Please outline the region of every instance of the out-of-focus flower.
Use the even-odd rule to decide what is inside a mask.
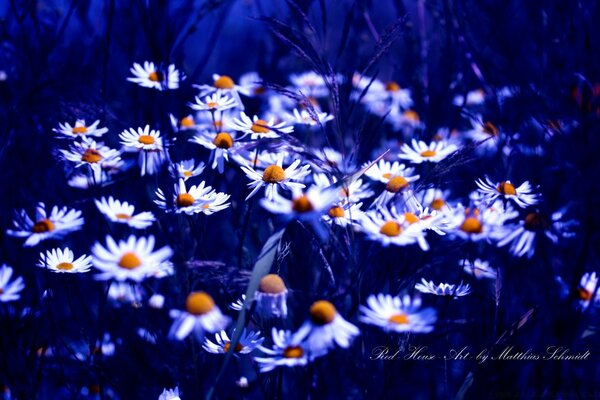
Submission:
[[[488,261],[483,261],[479,259],[476,259],[472,262],[467,259],[459,261],[459,265],[463,266],[464,271],[469,274],[473,276],[477,279],[481,279],[485,278],[490,279],[497,279],[498,273],[494,268],[490,266]]]
[[[258,289],[254,297],[256,304],[256,312],[265,317],[269,317],[274,316],[283,318],[287,316],[287,295],[288,291],[283,280],[279,275],[273,274],[266,274],[260,281]]]
[[[310,165],[305,165],[299,168],[301,160],[297,160],[283,170],[283,157],[279,157],[276,164],[268,165],[262,173],[250,168],[246,166],[241,166],[247,177],[253,181],[247,185],[253,189],[246,198],[246,201],[255,194],[264,186],[265,188],[265,197],[270,200],[274,200],[278,195],[277,189],[280,185],[283,189],[292,190],[301,189],[306,186],[300,181],[310,174]]]
[[[95,203],[100,212],[108,219],[112,222],[126,224],[131,227],[137,229],[144,229],[152,225],[155,220],[154,215],[150,212],[142,212],[134,215],[135,210],[135,206],[124,201],[122,202],[111,197],[107,198],[103,197],[99,200],[95,199]]]
[[[205,333],[213,333],[225,329],[232,319],[223,315],[211,296],[205,292],[199,291],[190,293],[186,300],[186,307],[185,311],[174,309],[170,311],[170,315],[174,320],[169,333],[170,337],[178,340],[182,340],[193,332],[196,336],[198,340],[203,340]]]
[[[237,103],[235,99],[230,96],[224,95],[221,91],[217,91],[211,95],[205,97],[204,101],[198,96],[195,97],[195,103],[188,103],[189,107],[197,111],[208,111],[212,113],[218,111],[222,111],[230,109],[236,107]]]
[[[423,293],[436,295],[441,296],[461,297],[470,293],[471,291],[470,285],[461,283],[457,285],[445,283],[440,283],[439,285],[435,285],[433,281],[426,281],[423,277],[420,283],[415,284],[415,289]]]
[[[166,69],[151,62],[145,61],[143,66],[135,62],[130,70],[134,76],[126,78],[129,81],[135,83],[143,87],[156,89],[160,91],[164,90],[175,89],[179,88],[179,82],[183,79],[183,75],[180,76],[180,72],[175,67],[175,65],[170,64]]]
[[[596,293],[596,298],[594,299],[594,303],[600,303],[600,291],[597,292],[596,289],[598,282],[598,277],[596,272],[585,272],[581,278],[577,293],[579,298],[579,303],[582,309],[586,309],[591,304],[595,291]]]
[[[291,200],[280,196],[275,197],[273,201],[266,199],[261,199],[261,205],[270,212],[282,215],[289,220],[296,219],[304,221],[315,222],[320,220],[322,214],[327,212],[337,199],[337,191],[333,190],[324,190],[312,185],[306,192],[297,191],[293,191]]]
[[[386,331],[421,333],[427,333],[432,331],[437,318],[436,311],[432,308],[420,309],[421,305],[421,300],[418,296],[412,299],[408,294],[403,297],[380,294],[376,295],[370,295],[367,299],[367,306],[359,306],[362,313],[360,317],[361,322],[379,327]]]
[[[274,327],[272,331],[273,348],[269,348],[262,346],[258,346],[259,350],[266,354],[262,357],[254,357],[254,359],[259,365],[260,372],[268,372],[280,366],[294,367],[295,366],[303,366],[307,364],[308,360],[306,356],[307,351],[303,345],[294,343],[292,333],[287,330],[278,330]]]
[[[437,163],[444,159],[449,155],[457,150],[456,145],[443,141],[432,142],[428,145],[424,142],[413,139],[410,147],[408,144],[404,144],[401,149],[401,153],[397,157],[408,160],[415,164],[419,164],[425,162],[430,162]]]
[[[298,109],[294,109],[292,114],[286,113],[284,115],[284,119],[288,122],[295,124],[305,125],[312,126],[320,126],[334,119],[334,116],[326,113],[315,110],[314,112],[310,112],[305,109],[298,112]]]
[[[309,360],[326,355],[336,344],[343,348],[348,348],[355,337],[360,334],[360,330],[354,325],[345,320],[337,311],[335,307],[331,302],[324,300],[320,300],[313,303],[309,311],[309,319],[305,321],[296,333],[292,336],[292,344],[300,345],[307,350]]]
[[[56,205],[53,207],[49,215],[46,213],[45,205],[42,201],[37,205],[35,220],[31,220],[24,209],[17,213],[13,222],[16,229],[7,231],[8,235],[19,237],[28,237],[23,246],[29,247],[37,245],[41,241],[52,238],[60,239],[69,233],[81,229],[84,220],[81,216],[81,211],[63,207],[59,209]]]
[[[483,209],[477,208],[465,208],[460,204],[446,214],[449,224],[455,228],[451,230],[453,234],[463,239],[473,241],[487,240],[496,238],[504,232],[503,224],[507,221],[517,217],[518,213],[508,204],[505,208],[500,200],[488,207]]]
[[[481,89],[476,89],[478,90],[469,91],[466,96],[458,95],[453,98],[453,105],[458,106],[462,106],[463,104],[469,106],[474,106],[483,104],[485,100],[485,92]]]
[[[322,218],[326,221],[340,226],[345,227],[349,225],[354,225],[359,224],[362,218],[364,218],[364,214],[361,210],[362,203],[350,204],[352,203],[344,203],[341,205],[336,205],[332,206],[326,214],[323,214]]]
[[[288,134],[294,131],[294,126],[288,126],[284,121],[276,124],[274,119],[272,118],[267,121],[262,119],[255,115],[252,119],[243,112],[242,112],[239,119],[235,118],[231,124],[232,129],[245,133],[240,138],[250,135],[251,140],[255,140],[265,138],[278,138],[281,132],[282,133]]]
[[[125,241],[119,241],[117,244],[112,237],[106,236],[107,248],[104,248],[100,243],[96,242],[92,249],[93,259],[93,265],[102,272],[96,276],[96,279],[103,280],[114,279],[120,281],[128,280],[141,281],[156,274],[160,269],[162,264],[166,262],[172,256],[173,252],[169,246],[165,246],[158,250],[154,251],[155,240],[154,236],[138,238],[132,235]]]
[[[178,163],[173,164],[171,170],[171,175],[178,179],[183,179],[185,181],[192,177],[198,176],[204,171],[205,167],[204,162],[201,162],[196,165],[194,158],[188,160],[184,160]]]
[[[190,139],[190,142],[196,143],[206,148],[211,150],[211,153],[209,161],[212,169],[218,168],[219,173],[224,173],[224,165],[225,161],[229,161],[229,156],[235,145],[235,135],[227,132],[221,132],[214,134],[206,131],[202,132]]]
[[[194,118],[192,115],[188,115],[180,119],[176,118],[173,114],[169,114],[171,125],[174,131],[183,131],[194,130],[199,129]]]
[[[393,206],[392,208],[380,208],[375,210],[367,211],[364,218],[360,219],[360,225],[364,233],[367,235],[368,239],[378,241],[384,246],[392,245],[403,246],[418,243],[422,250],[426,251],[430,248],[424,237],[423,225],[410,223],[404,214],[399,214]]]
[[[6,302],[15,301],[20,298],[20,293],[25,287],[22,277],[16,277],[11,283],[11,278],[13,274],[13,268],[5,264],[0,267],[0,302]]]
[[[144,292],[140,285],[134,282],[124,281],[116,281],[111,283],[108,292],[108,298],[114,301],[116,305],[126,304],[130,304],[136,307],[140,306],[144,296]]]
[[[486,201],[492,202],[499,198],[513,201],[519,207],[524,208],[539,203],[539,195],[534,193],[531,185],[526,181],[517,187],[509,181],[504,181],[494,184],[487,176],[484,181],[480,179],[476,180],[478,190]]]
[[[100,121],[96,120],[95,122],[88,126],[84,119],[78,119],[72,127],[69,123],[59,123],[59,127],[52,130],[60,135],[75,138],[94,136],[99,137],[108,131],[108,128],[98,128]]]
[[[251,331],[244,329],[233,351],[234,355],[241,354],[246,354],[250,353],[263,343],[264,338],[260,336],[260,332]],[[204,340],[203,349],[214,354],[224,354],[228,352],[230,348],[231,341],[226,332],[223,330],[216,334],[215,337],[216,343],[211,341],[207,338]],[[235,327],[232,332],[233,337],[235,334]]]
[[[384,160],[380,160],[379,162],[370,166],[365,173],[366,176],[372,179],[383,183],[388,184],[392,178],[399,177],[403,178],[406,182],[406,183],[402,185],[392,182],[391,186],[406,186],[408,183],[413,182],[419,178],[419,175],[413,175],[414,168],[409,168],[397,161],[393,162],[394,163]],[[362,168],[369,166],[372,163],[365,163]]]
[[[211,201],[210,194],[215,191],[209,186],[205,186],[205,182],[203,181],[198,185],[194,185],[187,189],[183,179],[180,179],[178,185],[175,186],[172,203],[171,202],[167,203],[165,193],[159,188],[156,192],[157,199],[153,200],[160,208],[168,212],[184,213],[190,215],[202,212],[203,206],[208,204]]]
[[[148,305],[153,308],[158,309],[162,309],[164,305],[165,299],[163,295],[154,293],[148,300]]]
[[[76,168],[81,166],[88,165],[90,168],[99,170],[105,168],[118,164],[120,160],[120,154],[118,150],[108,148],[101,143],[96,143],[94,140],[84,137],[81,142],[75,142],[71,145],[69,150],[60,150],[63,155],[64,159],[74,163]]]
[[[340,204],[356,203],[373,196],[374,192],[369,187],[368,183],[363,183],[363,179],[357,179],[342,185],[339,189]],[[320,188],[325,189],[338,182],[337,177],[333,176],[330,177],[323,173],[317,173],[312,176],[316,186]]]
[[[63,249],[57,248],[46,251],[46,253],[40,253],[40,259],[37,264],[39,267],[46,268],[57,273],[84,273],[90,271],[92,257],[84,254],[75,260],[74,257],[74,253],[67,247]]]
[[[329,92],[326,83],[325,79],[320,75],[312,71],[296,74],[291,74],[289,77],[290,81],[294,86],[297,89],[303,93],[304,95],[316,98],[320,97],[324,97],[328,96]]]
[[[173,389],[167,389],[165,388],[159,397],[158,400],[181,400],[178,386]]]

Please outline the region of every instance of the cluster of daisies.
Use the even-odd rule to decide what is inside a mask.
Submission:
[[[557,244],[573,235],[575,223],[567,218],[567,209],[544,213],[541,188],[527,181],[512,180],[509,176],[482,176],[471,184],[471,194],[461,198],[448,187],[432,187],[421,178],[441,163],[448,164],[472,143],[479,157],[505,150],[513,145],[493,123],[472,112],[468,121],[471,128],[463,131],[440,129],[426,142],[425,128],[413,106],[410,90],[395,82],[354,74],[351,78],[351,99],[376,117],[384,117],[392,132],[406,140],[392,150],[381,147],[377,158],[359,164],[342,149],[333,149],[313,140],[335,120],[327,107],[332,85],[344,82],[343,76],[325,78],[313,72],[290,75],[288,86],[277,91],[256,73],[248,73],[235,80],[230,76],[214,74],[208,84],[194,85],[198,93],[188,104],[188,115],[170,115],[170,127],[132,127],[114,135],[98,121],[88,124],[84,119],[59,124],[54,131],[59,141],[59,153],[68,173],[68,184],[75,188],[94,189],[96,211],[104,216],[109,226],[126,226],[130,234],[119,237],[109,236],[91,246],[89,256],[61,246],[40,252],[38,266],[55,273],[91,273],[95,279],[110,282],[110,298],[140,303],[148,296],[140,282],[174,275],[171,246],[158,247],[154,235],[139,236],[134,232],[157,228],[159,217],[168,213],[209,216],[227,209],[234,202],[256,202],[282,224],[298,220],[311,227],[319,241],[350,230],[379,246],[412,246],[428,252],[433,236],[472,243],[474,251],[458,265],[466,275],[479,280],[499,280],[498,270],[485,259],[487,247],[507,248],[512,257],[533,257],[540,241]],[[463,282],[436,282],[423,275],[409,293],[387,294],[375,293],[367,297],[354,324],[340,314],[331,300],[319,299],[306,310],[307,320],[295,330],[273,328],[265,338],[257,325],[236,335],[231,317],[222,312],[214,298],[205,291],[191,291],[183,304],[168,311],[172,321],[168,337],[180,341],[193,334],[207,353],[251,354],[263,373],[279,367],[303,366],[337,347],[348,348],[360,333],[358,322],[389,332],[430,333],[438,322],[436,309],[423,305],[422,297],[443,296],[453,299],[470,295],[472,286]],[[64,243],[68,235],[81,229],[85,222],[81,211],[67,206],[48,207],[39,202],[34,215],[20,209],[8,234],[23,239],[25,248],[39,246],[41,242]],[[103,191],[129,169],[141,177],[167,172],[172,183],[156,189],[151,199],[157,210],[137,210],[135,205],[107,195]],[[248,306],[259,316],[284,320],[288,314],[288,289],[281,275],[269,274],[263,277],[251,302],[244,297],[227,307],[237,312]],[[134,64],[129,81],[157,91],[177,90],[185,77],[174,65]],[[246,183],[245,198],[235,199],[207,184],[204,174],[223,174],[227,171]],[[22,278],[12,279],[13,269],[4,265],[0,270],[0,302],[16,301],[25,286]],[[600,300],[595,272],[582,276],[579,293],[583,307]],[[485,93],[476,91],[454,99],[455,105],[477,108],[485,103]],[[195,148],[204,158],[176,159],[176,146]],[[166,298],[157,292],[148,299],[148,306],[162,309]],[[246,114],[247,98],[262,105],[259,114]],[[161,398],[178,398],[179,391],[165,391]],[[101,139],[120,143],[120,148],[110,148]],[[233,335],[240,337],[232,350],[231,345]]]

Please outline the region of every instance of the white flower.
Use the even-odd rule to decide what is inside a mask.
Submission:
[[[367,306],[359,306],[362,313],[360,317],[361,322],[377,326],[386,331],[421,333],[427,333],[432,331],[437,318],[436,311],[431,308],[420,309],[421,303],[421,299],[417,297],[411,300],[410,295],[405,295],[402,299],[398,296],[393,297],[390,295],[379,294],[376,296],[371,294],[367,299]]]
[[[392,245],[403,246],[418,243],[422,250],[426,251],[430,248],[425,238],[424,227],[422,224],[412,223],[405,214],[399,214],[393,206],[392,208],[380,208],[375,210],[367,211],[364,217],[360,221],[360,225],[364,233],[367,235],[368,239],[378,241],[384,246]]]
[[[147,125],[143,128],[138,128],[137,131],[132,128],[123,131],[119,136],[123,145],[131,148],[150,151],[151,150],[162,150],[162,139],[158,130],[150,130],[150,126]]]
[[[230,94],[235,99],[238,109],[243,110],[244,106],[239,95],[242,94],[248,96],[254,95],[257,87],[255,81],[250,81],[244,76],[240,77],[240,83],[236,84],[230,76],[225,75],[213,74],[212,77],[213,81],[213,85],[192,85],[200,90],[200,97],[217,91]]]
[[[165,246],[158,250],[154,251],[155,240],[154,236],[138,238],[132,235],[125,241],[121,241],[117,244],[110,236],[106,236],[107,248],[104,248],[100,243],[96,242],[92,249],[93,257],[93,265],[102,272],[96,276],[96,279],[103,280],[114,279],[120,281],[128,280],[141,281],[150,276],[154,276],[161,269],[162,265],[172,256],[173,252],[169,246]]]
[[[388,184],[392,178],[399,177],[403,178],[406,182],[403,184],[408,185],[408,183],[416,181],[419,177],[419,175],[413,175],[414,168],[409,168],[397,161],[392,163],[385,160],[381,160],[377,163],[372,165],[365,173],[366,176],[372,179],[383,183]],[[363,163],[363,168],[368,166],[372,163]]]
[[[223,315],[211,296],[204,292],[199,291],[190,293],[186,300],[186,307],[185,311],[177,310],[171,310],[170,315],[174,320],[173,324],[169,332],[169,337],[173,338],[177,340],[182,340],[193,332],[199,340],[203,340],[205,333],[213,333],[225,329],[232,319]]]
[[[47,268],[53,272],[58,273],[84,273],[90,271],[92,257],[84,254],[74,261],[74,253],[68,248],[64,248],[62,251],[59,247],[54,249],[46,251],[46,253],[40,253],[40,259],[37,265],[43,268]]]
[[[109,168],[119,163],[120,159],[120,154],[117,150],[108,148],[101,143],[96,143],[94,140],[84,137],[81,142],[76,142],[71,145],[69,150],[60,150],[66,160],[75,163],[75,168],[85,165],[89,166],[93,169]]]
[[[237,106],[237,103],[235,99],[229,96],[224,96],[221,91],[217,91],[211,95],[205,97],[204,101],[201,100],[199,96],[195,96],[195,103],[188,103],[189,107],[197,111],[208,111],[212,113],[216,111],[223,111]]]
[[[260,331],[256,332],[244,329],[234,350],[233,349],[234,355],[241,354],[248,354],[261,345],[265,338],[260,337]],[[216,344],[206,338],[202,347],[208,352],[215,354],[224,354],[228,352],[230,348],[230,339],[226,332],[223,330],[215,335]],[[235,327],[232,332],[233,337],[235,334]]]
[[[169,114],[171,125],[174,131],[180,131],[195,130],[198,128],[195,121],[194,117],[192,115],[188,115],[180,119],[176,118],[173,114]]]
[[[452,284],[442,283],[436,286],[432,281],[426,281],[423,277],[420,283],[415,284],[415,289],[421,292],[441,296],[461,297],[470,293],[471,291],[470,285],[461,283],[457,286]]]
[[[157,66],[152,62],[145,61],[143,66],[135,62],[130,70],[134,77],[128,77],[127,80],[143,87],[156,89],[160,91],[171,89],[177,89],[179,86],[180,74],[173,64],[169,65],[166,70],[164,68]]]
[[[230,196],[223,193],[218,193],[209,186],[205,186],[204,180],[198,185],[191,186],[187,189],[183,179],[180,179],[178,183],[175,187],[172,202],[167,203],[164,192],[159,188],[156,192],[157,197],[154,201],[160,208],[168,212],[184,213],[190,215],[197,213],[204,213],[208,215],[228,207],[230,203],[224,204],[224,202],[228,200]]]
[[[312,126],[321,126],[326,123],[334,119],[334,116],[326,113],[315,110],[312,112],[307,111],[309,110],[304,109],[300,111],[294,108],[293,114],[285,113],[283,117],[287,121],[292,123],[297,124]]]
[[[241,311],[244,305],[245,299],[246,299],[246,295],[242,293],[241,297],[234,302],[229,305],[229,308],[236,311]]]
[[[142,212],[134,216],[135,206],[126,202],[121,202],[110,196],[107,200],[104,196],[99,200],[95,199],[95,203],[100,212],[108,219],[113,222],[126,224],[131,227],[137,229],[144,229],[152,225],[155,220],[154,215],[150,212]]]
[[[126,304],[131,304],[137,306],[141,305],[142,298],[144,297],[144,291],[139,284],[126,281],[116,281],[111,283],[108,292],[108,298],[114,301],[117,305]]]
[[[171,170],[171,175],[177,179],[181,178],[185,181],[192,177],[198,176],[203,172],[205,168],[205,164],[201,161],[197,166],[192,158],[188,160],[184,160],[178,163],[173,164]]]
[[[509,180],[494,184],[487,176],[484,181],[480,179],[476,180],[478,191],[487,202],[492,202],[499,198],[511,200],[520,207],[523,208],[539,203],[539,195],[534,193],[532,188],[528,181],[526,181],[516,188]]]
[[[285,318],[287,315],[287,295],[288,291],[283,280],[279,275],[273,274],[267,274],[260,280],[259,287],[255,294],[254,299],[256,302],[256,312],[266,318],[273,317],[280,317]]]
[[[512,209],[511,205],[504,206],[501,201],[497,201],[489,207],[485,208],[464,208],[460,203],[452,210],[445,214],[449,226],[453,234],[467,240],[476,241],[499,238],[505,230],[502,226],[505,222],[518,216],[518,212]]]
[[[225,161],[229,161],[229,156],[235,144],[236,144],[234,135],[227,132],[220,132],[215,134],[205,131],[196,135],[188,141],[199,144],[207,149],[212,150],[209,161],[212,169],[218,168],[219,173],[224,173],[224,165]]]
[[[11,282],[10,282],[13,272],[13,268],[7,265],[3,264],[0,268],[0,302],[6,302],[15,301],[20,298],[20,293],[25,287],[22,277],[18,277]]]
[[[464,266],[464,271],[478,279],[486,278],[489,279],[497,279],[498,274],[496,270],[489,266],[489,262],[477,259],[472,262],[467,259],[459,261],[459,265]]]
[[[263,357],[254,357],[254,359],[259,365],[260,372],[268,372],[279,366],[285,366],[290,367],[306,365],[308,361],[306,355],[306,350],[303,346],[292,342],[292,333],[288,330],[278,330],[273,326],[272,333],[273,348],[269,348],[262,346],[257,347],[266,355]]]
[[[268,211],[272,213],[285,215],[287,219],[296,219],[310,221],[319,220],[322,214],[328,211],[337,199],[338,195],[337,190],[332,190],[322,189],[312,185],[306,192],[297,191],[293,191],[292,199],[287,199],[281,196],[276,196],[272,202],[267,199],[261,199],[261,205]]]
[[[596,286],[597,288],[598,277],[595,271],[591,273],[587,272],[582,277],[579,284],[578,291],[579,303],[582,309],[586,309],[590,304],[595,292],[596,296],[593,303],[600,303],[600,291],[597,291]]]
[[[159,397],[158,400],[181,400],[178,386],[173,389],[167,389],[165,388]]]
[[[252,119],[243,112],[239,114],[241,119],[235,118],[231,124],[232,129],[245,133],[240,138],[244,138],[247,134],[253,140],[264,138],[278,138],[281,132],[282,133],[288,134],[294,131],[294,126],[287,126],[285,122],[275,124],[275,120],[272,118],[267,121],[259,118],[258,116],[254,116]]]
[[[374,195],[374,192],[369,187],[367,183],[363,183],[363,179],[358,179],[345,183],[339,187],[340,200],[342,204],[353,203],[357,203],[364,199],[368,198]],[[316,173],[312,176],[316,186],[323,189],[328,188],[338,182],[338,178],[333,175],[330,177],[324,173]]]
[[[279,185],[284,189],[291,190],[300,189],[306,186],[299,181],[305,178],[310,172],[310,165],[305,165],[299,168],[298,167],[302,161],[298,159],[285,169],[282,168],[283,162],[283,157],[279,157],[276,164],[273,164],[267,167],[261,172],[256,171],[246,166],[241,166],[247,177],[253,181],[247,185],[252,189],[250,194],[246,197],[246,201],[255,194],[264,186],[265,188],[265,197],[270,200],[274,200],[278,195],[277,189]]]
[[[109,130],[106,128],[98,128],[99,120],[88,126],[84,120],[78,119],[72,127],[69,123],[59,123],[59,127],[52,130],[60,135],[76,138],[81,137],[93,136],[100,137]]]
[[[460,106],[464,104],[469,106],[480,105],[484,103],[485,99],[485,92],[481,89],[476,89],[478,90],[469,91],[466,96],[467,97],[460,95],[456,95],[453,99],[453,105]]]
[[[312,71],[299,74],[291,74],[289,77],[291,83],[300,91],[304,94],[308,96],[316,98],[320,97],[324,97],[328,96],[329,92],[326,83],[325,79],[320,75]]]
[[[354,325],[346,321],[337,311],[334,305],[328,301],[324,300],[319,300],[312,304],[309,312],[310,318],[304,322],[297,332],[293,334],[292,341],[296,345],[300,345],[307,350],[307,355],[310,360],[326,355],[336,344],[343,348],[348,348],[355,337],[360,334],[360,330]]]
[[[350,204],[352,203],[343,203],[340,205],[335,205],[330,208],[326,215],[324,213],[322,217],[325,221],[344,227],[351,225],[359,224],[362,218],[364,218],[364,212],[360,210],[362,203]]]
[[[457,150],[456,145],[448,143],[442,140],[431,142],[428,146],[425,142],[413,140],[411,141],[412,147],[405,143],[401,148],[401,152],[398,156],[399,158],[408,160],[415,164],[419,164],[423,162],[432,162],[437,163],[444,159],[449,155]]]
[[[7,234],[18,237],[28,237],[23,246],[29,247],[37,245],[41,241],[51,238],[59,239],[71,232],[80,230],[85,220],[81,216],[81,211],[63,207],[60,209],[56,206],[53,207],[49,215],[47,215],[44,203],[40,202],[37,206],[35,220],[32,220],[27,214],[25,209],[16,214],[14,222],[15,230],[7,230]]]

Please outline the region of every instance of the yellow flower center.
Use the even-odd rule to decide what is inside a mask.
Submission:
[[[419,122],[420,120],[418,113],[412,110],[408,110],[403,113],[403,115],[404,117],[409,120],[415,122]]]
[[[341,218],[345,216],[345,212],[343,208],[340,206],[335,206],[329,209],[328,215],[333,218]]]
[[[509,182],[504,181],[506,182],[501,182],[497,187],[496,189],[500,194],[505,195],[516,195],[517,193],[515,187]]]
[[[393,193],[396,193],[408,187],[409,183],[404,177],[399,176],[395,176],[391,178],[390,178],[386,186],[386,190]]]
[[[215,109],[218,108],[219,104],[220,103],[214,102],[208,102],[207,105],[207,107],[211,109]]]
[[[259,286],[259,291],[265,293],[273,294],[277,294],[282,293],[286,291],[286,287],[282,279],[279,275],[273,274],[268,274],[261,279]]]
[[[311,319],[314,324],[322,326],[331,323],[334,319],[337,312],[334,305],[328,301],[321,300],[314,303],[311,307],[309,312]]]
[[[400,225],[395,221],[387,221],[382,225],[380,229],[380,233],[386,236],[391,237],[395,237],[400,235],[402,231],[402,229]]]
[[[189,294],[186,300],[186,309],[188,313],[195,315],[203,315],[208,313],[214,309],[215,305],[213,298],[207,293],[202,291],[194,292]]]
[[[393,81],[391,81],[387,83],[385,87],[385,90],[391,92],[396,92],[400,90],[400,85]]]
[[[258,119],[252,124],[251,129],[253,132],[258,133],[267,133],[270,131],[268,127],[268,123],[262,119]]]
[[[193,172],[191,171],[183,171],[182,175],[185,177],[189,177],[193,176]]]
[[[102,156],[100,152],[95,149],[90,148],[85,151],[81,158],[82,161],[89,163],[97,163],[101,161],[102,160]]]
[[[483,227],[479,219],[475,217],[466,217],[460,228],[463,231],[470,234],[477,234],[482,232],[483,231]]]
[[[435,199],[431,202],[430,207],[434,210],[438,210],[442,209],[445,204],[445,201],[442,199]]]
[[[138,142],[146,145],[150,145],[155,143],[155,139],[153,136],[147,135],[140,135],[138,138]]]
[[[489,122],[485,122],[482,129],[483,129],[483,132],[491,136],[497,136],[499,132],[498,128],[492,123],[488,121]]]
[[[127,253],[123,254],[118,264],[121,268],[132,270],[138,268],[142,263],[140,259],[135,253],[131,252],[125,252]]]
[[[31,230],[35,233],[40,233],[47,232],[51,231],[55,229],[55,226],[53,222],[48,219],[42,219],[34,224]]]
[[[72,128],[72,133],[75,134],[83,134],[87,133],[87,127],[85,126],[77,126]]]
[[[584,288],[579,288],[578,291],[579,298],[582,300],[587,301],[591,300],[592,296],[592,293]]]
[[[234,140],[227,132],[221,132],[219,133],[218,133],[213,141],[213,144],[219,148],[226,149],[232,148]]]
[[[279,183],[285,179],[285,173],[282,167],[275,165],[270,165],[264,170],[263,175],[263,181],[267,183]]]
[[[188,116],[180,120],[180,126],[188,128],[196,126],[193,118]]]
[[[426,150],[424,151],[423,151],[419,154],[423,157],[433,157],[437,154],[436,151],[432,150]]]
[[[229,76],[221,75],[214,83],[214,87],[220,89],[233,89],[235,85],[233,80]]]
[[[243,346],[238,342],[235,347],[234,352],[238,353],[242,351],[243,350]],[[228,352],[231,346],[230,342],[226,342],[223,346],[223,348],[224,352]]]
[[[419,217],[418,217],[413,213],[409,212],[405,212],[404,215],[406,222],[407,222],[411,225],[420,221]]]
[[[292,208],[294,212],[302,213],[309,212],[314,210],[314,208],[312,204],[306,195],[303,195],[293,200],[292,204]]]
[[[155,82],[160,82],[164,80],[164,75],[163,73],[158,71],[153,71],[155,72],[151,72],[148,77],[149,80]]]
[[[408,324],[409,320],[408,315],[407,315],[403,313],[399,313],[401,314],[396,314],[391,316],[388,320],[389,322],[400,325]]]
[[[55,267],[59,270],[63,270],[68,271],[73,269],[74,267],[72,263],[64,262],[60,263]]]
[[[132,218],[132,216],[128,214],[124,213],[118,213],[114,216],[118,219],[128,220]]]
[[[304,354],[304,353],[303,349],[299,346],[289,346],[284,349],[283,354],[284,358],[301,358]]]
[[[182,193],[177,196],[176,201],[176,205],[181,208],[182,207],[187,207],[192,205],[195,201],[194,197],[188,193]]]
[[[382,174],[382,177],[386,179],[390,179],[392,176],[392,174],[390,173],[386,173]]]

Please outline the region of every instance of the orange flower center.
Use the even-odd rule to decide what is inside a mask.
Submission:
[[[391,237],[395,237],[400,235],[402,231],[402,229],[400,225],[395,221],[387,221],[382,225],[380,229],[380,233],[386,236]]]
[[[299,346],[289,346],[285,348],[283,352],[283,356],[286,358],[301,358],[304,354],[304,353],[303,349]]]
[[[496,189],[500,194],[505,195],[516,195],[517,193],[515,187],[509,182],[504,181],[506,182],[501,182],[497,187]]]
[[[415,122],[419,122],[420,120],[418,113],[412,110],[408,110],[403,113],[403,115],[404,117],[409,120]]]
[[[242,351],[243,350],[243,346],[238,342],[235,347],[234,352],[238,353]],[[228,352],[231,346],[230,342],[226,342],[223,346],[223,348],[224,352]]]
[[[389,322],[400,325],[408,324],[409,323],[409,319],[407,315],[403,313],[399,313],[401,314],[396,314],[391,316],[388,320]]]
[[[42,219],[34,224],[31,230],[35,233],[40,233],[47,232],[51,231],[55,229],[55,226],[53,222],[48,219]]]
[[[336,313],[336,309],[334,305],[328,301],[321,300],[314,303],[311,307],[309,312],[311,319],[313,323],[320,326],[325,325],[330,323],[334,320]]]
[[[282,293],[286,291],[286,287],[282,279],[279,275],[273,274],[268,274],[261,279],[259,286],[259,291],[265,293],[273,294],[277,294]]]
[[[164,80],[164,75],[163,73],[158,71],[155,71],[150,73],[148,79],[151,81],[156,82],[160,82]]]
[[[340,206],[335,206],[329,209],[328,215],[333,218],[341,218],[345,216],[345,212],[343,208]]]
[[[436,210],[440,210],[445,205],[445,201],[442,199],[436,199],[432,201],[430,205],[432,209]]]
[[[102,156],[100,152],[95,149],[90,148],[85,151],[81,158],[82,161],[90,163],[97,163],[101,161],[102,160]]]
[[[258,133],[267,133],[270,131],[268,127],[268,123],[262,119],[258,119],[252,124],[251,129],[253,132]]]
[[[410,212],[405,212],[407,213],[404,213],[405,220],[411,225],[415,223],[417,223],[421,220],[415,214]]]
[[[492,123],[488,121],[489,122],[485,122],[482,129],[483,129],[483,132],[491,136],[497,136],[499,132],[498,128]]]
[[[189,294],[186,300],[186,309],[188,313],[195,315],[203,315],[208,313],[214,309],[215,305],[213,298],[205,292],[201,291],[193,292]]]
[[[188,116],[180,120],[180,126],[188,128],[196,126],[193,118]]]
[[[303,195],[293,200],[292,204],[292,208],[294,212],[302,213],[309,212],[314,210],[314,208],[312,204],[306,195]]]
[[[182,207],[187,207],[192,205],[195,201],[194,197],[188,193],[183,193],[178,195],[176,201],[176,205],[181,208]]]
[[[127,253],[123,254],[118,264],[120,267],[125,269],[132,270],[138,268],[142,263],[140,259],[135,253],[131,252],[125,252]]]
[[[391,81],[387,83],[385,87],[385,90],[391,92],[396,92],[400,90],[400,85],[393,81]]]
[[[264,170],[263,175],[263,181],[267,183],[279,183],[285,179],[285,173],[282,167],[275,165],[270,165]]]
[[[479,219],[475,217],[467,217],[464,221],[460,228],[463,231],[470,234],[477,234],[482,232],[483,231],[483,227]]]
[[[155,143],[155,139],[153,136],[147,135],[140,135],[138,138],[138,142],[146,145],[150,145]]]
[[[83,134],[87,133],[87,127],[85,126],[77,126],[72,128],[72,133],[75,134]]]
[[[182,175],[185,177],[189,177],[193,176],[193,172],[191,171],[183,171]]]
[[[132,218],[132,216],[128,214],[122,213],[118,213],[114,215],[117,219],[128,220]]]
[[[207,107],[211,109],[215,109],[218,108],[219,104],[220,103],[214,102],[208,102],[207,105]]]
[[[390,178],[386,186],[386,190],[390,192],[395,193],[399,192],[404,189],[408,187],[409,183],[404,177],[398,176],[393,176],[395,177]]]
[[[224,132],[219,132],[221,133],[218,133],[213,141],[213,144],[219,148],[226,149],[232,148],[234,140],[228,133]]]
[[[74,267],[72,263],[64,262],[60,263],[55,267],[59,270],[63,270],[68,271],[73,269]]]
[[[432,150],[425,150],[420,153],[421,156],[424,157],[428,158],[429,157],[433,157],[437,154],[436,151]]]
[[[591,300],[592,296],[592,293],[584,288],[579,288],[578,290],[578,294],[581,300],[587,301]]]
[[[233,89],[235,85],[233,80],[229,76],[221,75],[214,83],[214,87],[220,89]]]

